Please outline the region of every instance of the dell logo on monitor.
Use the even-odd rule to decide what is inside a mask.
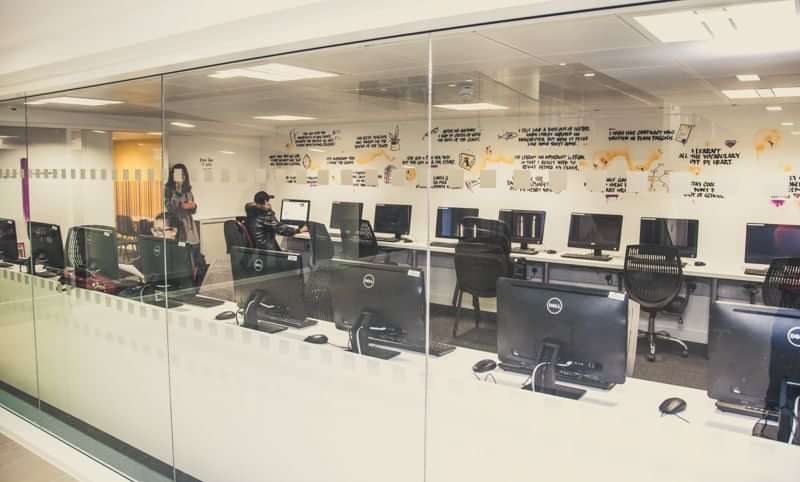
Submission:
[[[365,288],[369,289],[373,287],[375,283],[375,278],[373,274],[369,273],[362,278],[362,283]]]
[[[154,246],[153,251],[154,255],[156,256],[160,256],[161,252],[161,246],[157,244],[157,245]]]
[[[254,262],[254,270],[257,272],[261,272],[264,268],[264,263],[262,259],[256,259]]]
[[[563,304],[562,300],[556,297],[551,297],[553,298],[548,299],[546,303],[546,308],[549,313],[553,315],[558,315],[563,309]]]
[[[787,334],[787,338],[790,344],[800,349],[800,326],[797,326],[790,329]]]

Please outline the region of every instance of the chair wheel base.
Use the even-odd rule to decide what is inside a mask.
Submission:
[[[647,354],[647,360],[650,362],[655,362],[656,358],[657,357],[653,354]]]
[[[685,350],[681,352],[681,357],[686,358],[688,358],[689,354],[688,350]]]

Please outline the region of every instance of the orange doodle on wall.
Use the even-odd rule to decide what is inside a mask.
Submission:
[[[359,155],[356,160],[356,164],[360,165],[364,165],[369,164],[377,159],[382,157],[388,161],[394,161],[393,157],[388,154],[384,149],[381,149],[364,154]]]
[[[657,149],[652,152],[641,162],[634,161],[629,153],[628,149],[613,149],[609,150],[594,152],[592,164],[595,169],[607,169],[609,164],[613,161],[619,159],[623,159],[626,163],[628,170],[644,171],[648,171],[655,162],[661,160],[663,151],[661,149]],[[584,161],[579,164],[584,167],[588,164]]]
[[[754,147],[758,158],[767,148],[772,149],[776,148],[782,140],[782,134],[776,129],[762,129],[756,133],[754,140]]]
[[[483,170],[487,167],[488,164],[494,164],[498,163],[505,164],[513,164],[513,159],[509,156],[502,153],[494,153],[492,146],[487,146],[484,151],[479,164],[477,165],[478,171]],[[474,170],[475,166],[470,170]]]

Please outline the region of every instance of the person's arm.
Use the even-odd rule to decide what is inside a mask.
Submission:
[[[190,212],[190,214],[194,214],[197,208],[197,204],[194,201],[194,195],[189,191],[186,195],[186,201],[181,204],[181,207],[185,210]]]

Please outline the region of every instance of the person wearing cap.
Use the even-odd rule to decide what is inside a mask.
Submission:
[[[298,229],[280,222],[272,208],[269,200],[275,197],[263,191],[260,191],[255,194],[253,202],[250,202],[245,205],[245,210],[247,217],[246,223],[248,231],[257,249],[281,251],[279,245],[276,239],[276,235],[288,236],[292,236],[299,232],[308,232],[307,228],[303,226]]]

